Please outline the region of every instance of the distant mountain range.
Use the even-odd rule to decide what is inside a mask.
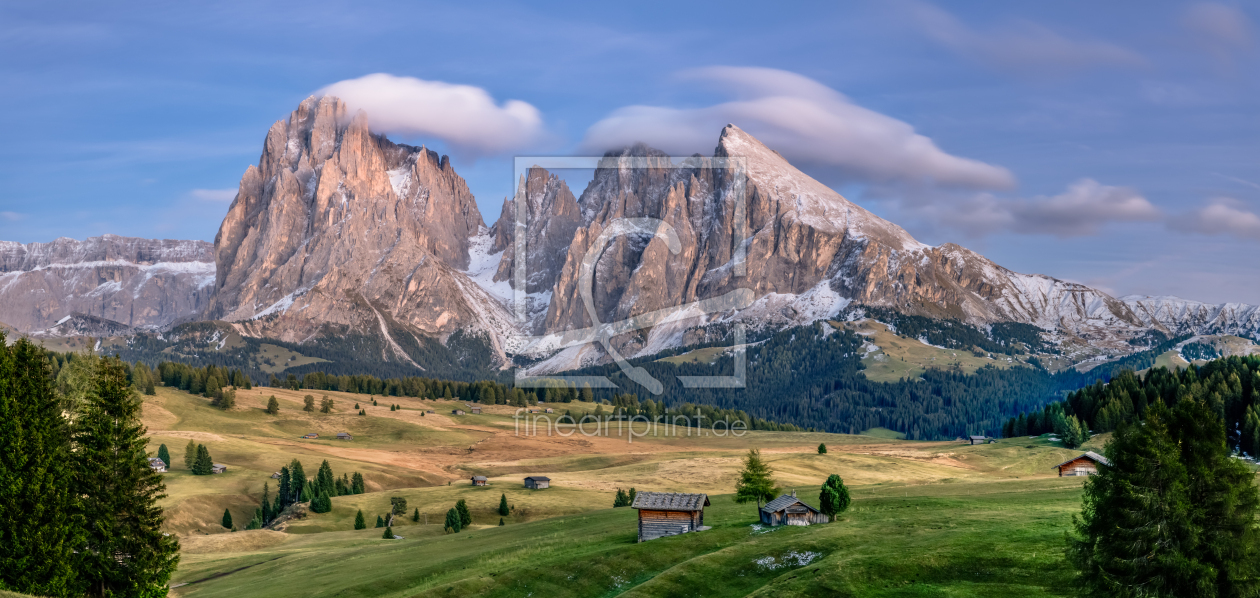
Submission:
[[[561,348],[562,333],[649,314],[739,292],[749,301],[718,311],[684,310],[641,330],[625,331],[612,339],[617,352],[633,358],[722,339],[736,322],[764,332],[836,317],[852,305],[877,306],[915,315],[960,319],[983,329],[999,321],[1032,324],[1045,330],[1044,337],[1073,361],[1132,352],[1149,334],[1230,334],[1260,340],[1260,307],[1240,304],[1211,305],[1170,297],[1115,297],[1081,284],[1011,271],[960,245],[928,246],[796,169],[777,153],[732,124],[721,130],[713,157],[694,156],[679,163],[643,145],[605,155],[591,183],[576,198],[563,180],[541,168],[530,169],[492,227],[486,227],[470,192],[447,158],[425,148],[398,144],[371,132],[367,114],[349,115],[341,99],[311,97],[268,131],[258,165],[248,167],[213,245],[200,241],[145,240],[111,236],[26,244],[0,241],[0,321],[24,333],[47,337],[159,335],[189,321],[219,321],[222,332],[296,347],[361,340],[355,360],[430,371],[445,369],[477,343],[485,347],[477,363],[492,369],[527,362],[533,374],[549,374],[609,361],[599,345]],[[524,212],[523,321],[515,319],[516,213]],[[610,239],[605,249],[593,246],[626,219],[653,219],[666,225]],[[589,253],[593,264],[590,308],[580,294],[582,265]],[[663,233],[667,226],[679,243],[674,248]]]

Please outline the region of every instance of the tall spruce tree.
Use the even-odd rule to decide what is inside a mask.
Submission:
[[[213,460],[209,453],[207,448],[201,444],[197,444],[196,457],[193,464],[192,471],[193,475],[208,475],[212,474]]]
[[[285,507],[293,503],[292,485],[290,471],[287,466],[283,466],[281,470],[281,478],[280,476],[277,498],[281,508]]]
[[[744,462],[744,467],[736,484],[736,502],[743,503],[755,501],[760,509],[763,502],[771,500],[780,492],[773,478],[773,470],[762,460],[758,448],[749,450]]]
[[[365,493],[365,480],[361,473],[355,471],[351,480],[351,490],[353,494],[361,494]]]
[[[366,529],[366,524],[364,515],[361,509],[357,511],[354,523],[354,529],[357,530]]]
[[[267,404],[266,413],[273,415],[278,414],[279,410],[279,404],[277,399],[274,395],[270,396]]]
[[[464,499],[459,499],[456,504],[456,509],[460,519],[461,528],[468,528],[472,522],[471,514],[466,502]]]
[[[169,469],[171,465],[171,459],[169,451],[165,444],[160,444],[157,454],[157,457],[162,460],[165,465]]]
[[[1257,532],[1255,520],[1259,501],[1250,471],[1229,456],[1223,423],[1215,407],[1188,396],[1169,409],[1159,400],[1146,410],[1144,422],[1120,422],[1104,452],[1111,465],[1104,465],[1085,483],[1082,514],[1074,520],[1075,534],[1068,539],[1068,558],[1080,571],[1081,592],[1094,596],[1181,596],[1230,597],[1255,595],[1257,588]]]
[[[455,508],[450,508],[446,514],[444,524],[444,530],[448,533],[458,533],[461,529],[461,519],[459,514]]]
[[[303,502],[310,499],[303,496],[306,496],[307,477],[306,479],[300,460],[294,459],[290,464],[289,468],[290,474],[290,485],[293,495],[292,502]]]
[[[501,498],[498,509],[498,513],[502,516],[507,516],[509,513],[509,509],[505,493],[501,494]]]
[[[84,542],[74,557],[74,565],[83,586],[89,594],[100,596],[157,596],[165,594],[169,580],[179,560],[179,546],[176,538],[162,533],[163,513],[157,502],[165,497],[162,476],[150,468],[147,462],[145,428],[140,422],[141,400],[127,380],[125,366],[116,359],[100,359],[97,365],[91,392],[73,426],[76,472],[75,493],[82,497],[79,512],[87,524]]]
[[[331,496],[336,496],[335,478],[328,460],[323,460],[317,472],[316,481],[318,492]]]
[[[232,517],[229,509],[225,509],[221,522],[222,526],[227,529],[231,530],[233,527]]]
[[[187,469],[191,470],[195,464],[197,453],[197,445],[191,438],[185,449],[184,463]]]
[[[5,428],[0,435],[0,588],[35,595],[60,596],[71,594],[77,586],[72,553],[82,544],[82,521],[75,515],[77,507],[69,428],[63,413],[64,404],[57,396],[50,379],[51,372],[42,350],[23,338],[9,347],[0,333],[0,421]]]

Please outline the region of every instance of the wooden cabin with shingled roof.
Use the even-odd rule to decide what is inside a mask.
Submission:
[[[783,495],[769,502],[760,509],[760,519],[762,524],[770,526],[788,525],[793,526],[806,526],[816,523],[829,523],[830,520],[828,516],[797,498],[795,489],[789,494]]]
[[[710,506],[710,502],[706,494],[638,492],[631,507],[638,510],[638,541],[642,542],[662,537],[710,529],[704,525],[704,506]]]

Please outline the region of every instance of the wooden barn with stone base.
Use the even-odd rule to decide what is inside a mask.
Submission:
[[[710,502],[706,494],[638,492],[631,507],[638,510],[638,541],[641,542],[662,537],[711,529],[704,525],[704,507],[709,506]]]
[[[781,496],[769,502],[760,509],[760,519],[762,524],[770,526],[780,526],[784,525],[797,526],[806,526],[816,523],[829,523],[829,517],[818,510],[798,499],[793,490],[791,494]]]
[[[1097,474],[1097,463],[1110,466],[1110,462],[1104,457],[1096,453],[1090,451],[1055,466],[1059,471],[1059,477],[1085,476]]]
[[[550,478],[543,476],[532,476],[524,478],[524,487],[530,489],[542,489],[549,488]]]

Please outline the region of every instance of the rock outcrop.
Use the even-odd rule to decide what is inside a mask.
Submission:
[[[487,330],[494,343],[507,317],[504,306],[464,275],[470,264],[470,238],[487,233],[467,184],[453,171],[448,158],[427,149],[398,144],[370,131],[366,113],[348,114],[344,102],[329,96],[306,99],[288,119],[276,122],[268,132],[259,164],[248,168],[215,240],[216,273],[213,296],[203,317],[231,321],[253,320],[252,333],[298,342],[320,334],[362,333],[385,337],[385,359],[414,363],[399,335],[444,338],[458,330]]]
[[[751,290],[752,304],[715,313],[683,312],[643,331],[620,335],[613,344],[623,354],[644,355],[705,339],[704,325],[742,321],[756,328],[789,326],[834,317],[851,303],[882,306],[933,317],[955,317],[980,325],[1003,321],[1030,323],[1104,351],[1129,352],[1129,340],[1152,328],[1173,332],[1256,334],[1260,327],[1257,309],[1246,306],[1193,306],[1181,301],[1176,309],[1147,300],[1120,300],[1086,286],[1045,276],[1018,274],[958,245],[929,246],[917,241],[903,229],[876,216],[796,169],[778,154],[732,124],[722,131],[714,158],[695,156],[673,166],[666,155],[640,145],[605,157],[577,204],[583,215],[557,274],[543,273],[544,261],[531,259],[529,281],[556,280],[541,332],[552,336],[538,340],[529,349],[547,355],[561,333],[595,325],[580,291],[583,260],[601,234],[619,220],[651,218],[672,229],[679,244],[676,254],[656,228],[637,235],[618,236],[599,251],[591,280],[596,319],[605,324],[726,295],[737,289]],[[600,351],[571,347],[531,368],[535,375],[559,371],[607,359]],[[530,222],[531,241],[554,224]],[[560,229],[570,227],[568,212],[559,211]],[[495,229],[505,227],[502,216]]]
[[[82,240],[61,238],[45,243],[0,242],[0,320],[27,334],[52,327],[72,314],[79,313],[114,321],[129,327],[156,329],[195,315],[207,304],[214,278],[213,246],[203,241],[156,240],[105,235]]]

